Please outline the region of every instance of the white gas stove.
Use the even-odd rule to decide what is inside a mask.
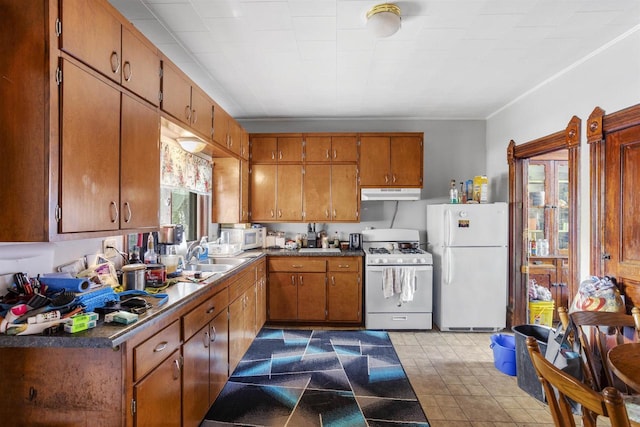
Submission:
[[[419,234],[418,230],[408,229],[374,229],[362,231],[363,249],[366,254],[366,265],[433,265],[432,255],[419,247]]]
[[[432,304],[433,262],[432,255],[420,248],[418,230],[406,229],[376,229],[362,231],[362,243],[365,254],[365,327],[369,329],[412,329],[419,330],[432,328]]]

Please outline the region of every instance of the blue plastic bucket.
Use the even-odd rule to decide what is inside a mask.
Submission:
[[[516,362],[515,339],[513,335],[494,334],[490,337],[491,341],[490,347],[493,351],[494,359],[494,365],[497,369],[506,374],[512,376],[516,376]]]

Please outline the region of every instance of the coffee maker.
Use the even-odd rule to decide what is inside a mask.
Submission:
[[[183,238],[184,228],[182,224],[170,224],[166,225],[161,225],[158,234],[158,255],[174,254],[178,253],[178,247],[181,243]]]
[[[361,249],[362,234],[358,233],[351,233],[349,236],[349,249],[352,250],[357,250]]]

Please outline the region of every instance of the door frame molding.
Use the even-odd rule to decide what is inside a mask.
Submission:
[[[578,271],[579,247],[577,240],[579,233],[578,212],[579,164],[580,154],[581,120],[577,116],[573,116],[565,129],[516,146],[514,139],[510,141],[507,150],[507,159],[509,166],[509,300],[507,311],[507,322],[510,326],[528,323],[527,310],[528,291],[526,280],[527,274],[526,270],[521,268],[526,257],[527,246],[523,217],[524,202],[523,197],[523,174],[529,158],[565,148],[568,152],[569,190],[569,228],[568,287],[569,295],[574,295],[578,287]]]

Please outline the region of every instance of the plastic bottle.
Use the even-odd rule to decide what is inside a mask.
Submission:
[[[202,237],[199,244],[202,249],[198,256],[199,261],[206,261],[208,258],[208,240],[207,236],[202,236]]]
[[[157,262],[158,258],[154,248],[154,241],[153,234],[149,232],[147,243],[147,250],[144,255],[144,263],[147,264],[157,264]]]
[[[467,203],[467,196],[464,185],[465,186],[464,182],[460,182],[459,200],[459,204],[460,203],[464,204]]]
[[[456,180],[452,179],[450,184],[449,195],[449,201],[451,204],[455,204],[459,203],[458,195],[458,191],[456,187]]]

